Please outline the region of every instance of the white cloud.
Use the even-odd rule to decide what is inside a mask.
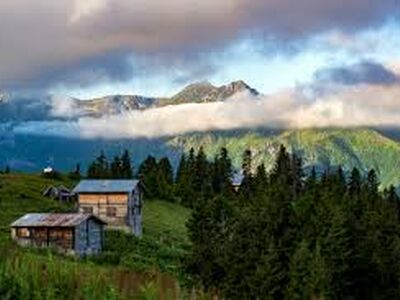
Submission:
[[[400,127],[400,85],[386,86],[359,85],[350,87],[315,99],[309,99],[299,90],[285,90],[275,94],[259,98],[244,94],[238,95],[224,102],[174,105],[165,107],[100,118],[81,118],[73,122],[31,122],[18,127],[16,131],[40,134],[62,135],[86,138],[103,138],[110,139],[147,137],[151,138],[212,130],[223,130],[241,128],[251,128],[261,126],[279,128],[337,127],[380,126]],[[57,107],[55,111],[63,114],[69,112],[76,115],[77,111],[68,107]]]

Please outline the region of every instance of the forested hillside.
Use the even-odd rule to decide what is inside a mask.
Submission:
[[[267,169],[271,169],[279,149],[279,145],[285,145],[289,152],[295,153],[302,157],[304,165],[308,169],[313,166],[320,170],[342,166],[347,173],[355,166],[365,175],[368,170],[375,169],[384,188],[392,184],[400,186],[400,143],[386,137],[374,130],[366,129],[307,129],[305,130],[294,130],[281,132],[265,131],[238,131],[225,134],[215,133],[196,134],[178,137],[170,141],[170,145],[177,148],[184,148],[187,152],[191,148],[198,149],[202,146],[208,157],[213,158],[219,151],[221,147],[226,147],[230,154],[234,167],[240,168],[242,153],[247,149],[252,150],[254,164],[264,163]]]

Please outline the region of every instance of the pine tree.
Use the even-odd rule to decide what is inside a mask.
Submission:
[[[194,166],[193,170],[194,174],[193,181],[193,190],[195,194],[195,201],[200,201],[198,200],[207,197],[211,197],[212,195],[211,171],[209,163],[205,154],[204,150],[201,146],[195,158]]]
[[[311,294],[308,288],[309,282],[310,284],[311,272],[312,254],[309,248],[308,241],[302,240],[294,253],[291,258],[290,264],[289,275],[290,281],[285,298],[293,300],[311,299]]]
[[[122,162],[119,156],[115,156],[110,166],[110,174],[111,178],[115,179],[119,179],[124,178],[123,175],[123,171]]]
[[[75,170],[71,171],[68,175],[69,178],[73,180],[80,180],[81,178],[81,168],[79,163],[77,164],[76,165]]]
[[[169,157],[164,157],[160,159],[158,163],[158,169],[165,179],[167,185],[172,186],[173,182],[173,171],[172,166],[168,158]]]
[[[350,225],[351,220],[347,211],[339,208],[334,213],[331,226],[324,241],[324,251],[326,254],[326,262],[330,269],[330,273],[329,294],[332,299],[345,299],[350,296],[351,284],[352,280],[351,276],[353,273],[352,258],[353,254],[352,241],[352,228]]]
[[[356,197],[360,195],[361,191],[361,175],[358,169],[357,168],[353,168],[351,172],[350,179],[348,187],[349,193],[351,197]]]
[[[157,167],[158,197],[161,199],[168,200],[172,200],[173,192],[173,172],[172,167],[167,157],[165,157],[159,160]]]
[[[243,203],[244,204],[251,199],[252,199],[254,190],[253,184],[252,163],[252,154],[250,150],[246,150],[243,154],[242,161],[242,168],[243,178],[242,182],[240,186],[239,193]]]
[[[124,150],[124,151],[121,157],[121,177],[127,179],[132,179],[133,177],[133,170],[131,164],[131,158],[128,150]]]
[[[213,172],[212,177],[212,183],[213,191],[217,194],[223,194],[227,197],[232,198],[232,186],[231,182],[232,174],[232,164],[230,159],[226,148],[221,148],[219,155],[216,156],[212,165]]]
[[[157,163],[156,159],[153,156],[149,155],[142,163],[139,167],[138,171],[138,175],[142,182],[144,187],[144,192],[147,198],[151,199],[153,198],[157,198],[159,195],[159,191],[158,178]]]

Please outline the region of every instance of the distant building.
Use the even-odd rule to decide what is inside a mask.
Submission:
[[[42,191],[42,196],[46,197],[59,200],[61,202],[68,202],[72,200],[73,195],[71,191],[69,189],[62,185],[58,186],[49,186]]]
[[[48,174],[53,172],[55,170],[51,167],[49,166],[45,168],[44,167],[43,172],[44,174]]]
[[[25,215],[10,225],[12,237],[20,246],[32,246],[46,248],[53,248],[61,252],[81,255],[79,256],[94,254],[101,252],[103,243],[103,228],[106,223],[100,219],[90,214],[72,213],[67,214],[59,213],[31,213]]]
[[[142,192],[138,180],[83,180],[73,189],[73,193],[77,195],[78,201],[79,212],[84,213],[92,213],[104,220],[112,227],[125,228],[137,236],[142,236]]]
[[[235,191],[238,191],[241,185],[244,178],[244,176],[242,172],[237,172],[233,174],[231,178],[231,182],[232,186]]]

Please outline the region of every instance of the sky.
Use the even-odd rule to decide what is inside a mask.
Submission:
[[[162,1],[156,0],[67,0],[49,1],[2,0],[0,4],[0,89],[7,91],[40,91],[84,98],[89,98],[111,94],[171,95],[190,82],[206,80],[218,85],[241,79],[265,94],[313,81],[315,73],[320,69],[345,67],[358,62],[368,61],[384,65],[399,63],[400,53],[400,0],[299,0],[294,2],[290,0],[205,0],[201,1],[179,0]]]
[[[223,85],[235,80],[243,80],[263,94],[261,102],[248,102],[248,95],[233,99],[228,105],[216,104],[182,107],[128,115],[129,128],[122,129],[118,118],[96,120],[80,119],[77,123],[59,126],[77,129],[82,136],[95,136],[104,132],[103,128],[115,124],[112,136],[135,136],[139,133],[152,136],[169,127],[163,134],[246,126],[272,125],[303,126],[360,125],[387,126],[400,125],[400,0],[205,0],[201,1],[183,0],[56,0],[1,0],[0,8],[0,91],[16,95],[51,95],[57,99],[72,97],[86,99],[115,94],[136,94],[150,96],[171,96],[188,84],[199,81],[208,81],[216,85]],[[49,124],[29,124],[22,125],[21,130],[40,132]],[[206,117],[193,120],[193,124],[184,124],[188,113],[197,114],[202,108]],[[54,110],[71,106],[56,100]],[[149,126],[161,117],[164,122],[156,126]],[[242,107],[243,113],[239,119],[235,112]],[[280,118],[265,117],[279,113]]]

